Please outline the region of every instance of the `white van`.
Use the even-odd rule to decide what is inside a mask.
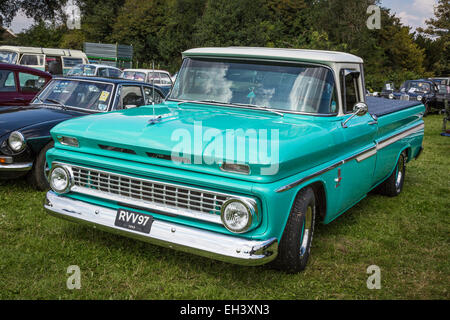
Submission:
[[[31,67],[58,75],[65,74],[75,65],[88,63],[88,59],[85,53],[79,50],[65,49],[40,48],[34,47],[7,46],[0,46],[0,62],[22,65]]]

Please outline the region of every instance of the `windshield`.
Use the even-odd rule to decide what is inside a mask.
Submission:
[[[244,63],[227,60],[187,59],[185,59],[170,97],[171,99],[180,100],[212,102],[240,105],[248,105],[290,111],[327,114],[335,113],[337,104],[335,98],[333,73],[327,68],[320,66],[257,62],[248,62]]]
[[[145,76],[147,75],[143,72],[129,71],[125,71],[123,75],[123,78],[126,79],[142,81],[145,81]]]
[[[410,93],[417,92],[429,93],[431,91],[431,87],[429,83],[423,82],[407,82],[403,87],[406,91]]]
[[[16,63],[17,55],[17,53],[8,51],[0,51],[0,62],[6,63],[10,63],[12,64]]]
[[[68,75],[78,75],[91,76],[95,75],[96,68],[95,66],[83,65],[78,65],[69,70]]]
[[[68,107],[72,107],[97,111],[107,111],[113,89],[113,85],[104,83],[76,80],[60,79],[56,79],[51,81],[47,87],[41,92],[38,97],[34,99],[33,103],[45,103],[56,104],[60,103]]]

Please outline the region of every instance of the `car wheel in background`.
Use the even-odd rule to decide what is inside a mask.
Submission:
[[[54,146],[54,142],[52,141],[45,146],[39,153],[35,161],[32,169],[28,177],[31,184],[35,188],[41,191],[44,191],[50,189],[47,176],[49,172],[49,167],[46,160],[46,152]]]

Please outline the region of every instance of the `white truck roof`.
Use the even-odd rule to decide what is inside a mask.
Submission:
[[[145,73],[152,72],[156,72],[170,74],[169,72],[164,70],[150,69],[125,69],[122,71],[127,72],[125,71],[137,72],[141,72]]]
[[[361,58],[351,54],[341,52],[320,50],[298,49],[267,48],[259,47],[208,47],[206,48],[197,48],[188,50],[183,53],[183,57],[217,56],[226,57],[262,59],[275,60],[298,61],[333,63],[354,63],[361,64],[364,62]]]

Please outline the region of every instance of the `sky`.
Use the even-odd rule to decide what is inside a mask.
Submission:
[[[381,6],[391,9],[391,12],[396,14],[401,20],[403,24],[411,26],[413,30],[418,27],[425,26],[425,20],[434,16],[433,6],[437,4],[437,0],[381,0]],[[32,19],[28,18],[20,11],[13,20],[11,25],[9,28],[15,33],[19,33],[32,25],[33,21]]]
[[[399,17],[404,25],[410,25],[414,31],[418,27],[425,27],[425,20],[434,17],[434,6],[437,5],[438,0],[381,0],[381,6],[391,9],[391,13],[395,13],[397,17]]]

